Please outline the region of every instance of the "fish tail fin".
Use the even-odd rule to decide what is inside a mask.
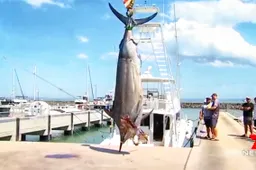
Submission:
[[[136,26],[141,25],[150,21],[151,20],[156,17],[157,13],[157,12],[148,17],[139,19],[134,19],[136,20],[131,19],[131,16],[129,16],[127,17],[121,14],[109,3],[109,6],[111,10],[118,19],[126,26],[129,24],[133,25],[131,26]]]
[[[109,6],[111,10],[118,19],[119,19],[125,26],[128,20],[128,18],[119,13],[109,2]]]
[[[157,13],[157,12],[148,17],[139,19],[135,19],[135,24],[136,22],[135,26],[141,25],[148,22],[154,18],[156,17]]]

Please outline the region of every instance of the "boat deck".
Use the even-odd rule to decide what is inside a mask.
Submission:
[[[123,151],[121,154],[117,152],[118,146],[107,146],[91,145],[91,147],[79,144],[55,143],[23,142],[0,142],[1,149],[0,152],[0,169],[17,170],[46,170],[93,170],[125,170],[140,169],[157,170],[155,169],[168,170],[172,169],[179,170],[232,170],[240,170],[244,169],[249,170],[256,170],[256,157],[243,156],[242,151],[244,149],[250,149],[253,142],[248,139],[243,139],[236,136],[243,134],[243,127],[225,113],[221,113],[218,127],[220,141],[200,140],[199,145],[192,148],[175,148],[153,147],[131,147],[123,146]],[[47,158],[47,156],[54,156],[54,154],[73,154],[74,158],[67,158],[63,159],[53,158]]]

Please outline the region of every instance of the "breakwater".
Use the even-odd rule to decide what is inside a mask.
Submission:
[[[220,109],[231,109],[238,110],[242,104],[243,103],[221,103],[220,105]],[[202,107],[202,103],[192,102],[182,102],[181,105],[182,108],[200,108]],[[74,102],[72,101],[45,101],[50,105],[54,106],[58,105],[61,106],[70,105],[74,105]]]

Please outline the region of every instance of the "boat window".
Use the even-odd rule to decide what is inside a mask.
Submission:
[[[82,100],[87,100],[87,98],[88,97],[84,96],[83,95]]]

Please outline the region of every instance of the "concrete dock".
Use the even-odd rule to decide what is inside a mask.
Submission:
[[[26,135],[40,135],[40,141],[48,141],[51,139],[53,130],[63,130],[65,135],[72,135],[74,131],[75,127],[81,127],[81,129],[90,129],[91,124],[101,124],[105,121],[109,121],[110,117],[102,110],[101,112],[93,111],[88,111],[76,113],[63,113],[51,115],[46,115],[30,117],[14,118],[13,117],[7,118],[0,118],[0,140],[22,141],[26,141]]]
[[[199,145],[192,148],[175,148],[153,147],[123,147],[123,153],[121,154],[117,152],[118,146],[100,146],[98,145],[84,146],[80,144],[52,143],[6,142],[0,142],[0,163],[1,161],[0,169],[17,170],[35,170],[33,169],[42,170],[46,169],[49,170],[85,170],[83,169],[92,170],[118,170],[145,169],[154,170],[158,169],[165,170],[169,169],[180,170],[240,170],[244,169],[249,170],[256,170],[256,156],[245,156],[242,154],[242,150],[249,150],[251,147],[253,142],[248,139],[243,139],[237,136],[243,134],[243,127],[229,116],[225,113],[221,113],[218,125],[220,141],[200,140]],[[57,159],[62,155],[53,155],[55,154],[72,154],[73,158]],[[57,158],[47,158],[51,156],[57,156]]]
[[[249,170],[256,170],[256,154],[253,156],[245,156],[243,153],[244,150],[250,150],[253,144],[252,140],[248,138],[244,138],[238,137],[244,134],[243,126],[233,119],[228,113],[222,112],[219,119],[217,127],[219,135],[219,141],[212,141],[204,139],[201,140],[199,146],[195,146],[192,150],[187,166],[186,170],[240,170],[244,169]]]

